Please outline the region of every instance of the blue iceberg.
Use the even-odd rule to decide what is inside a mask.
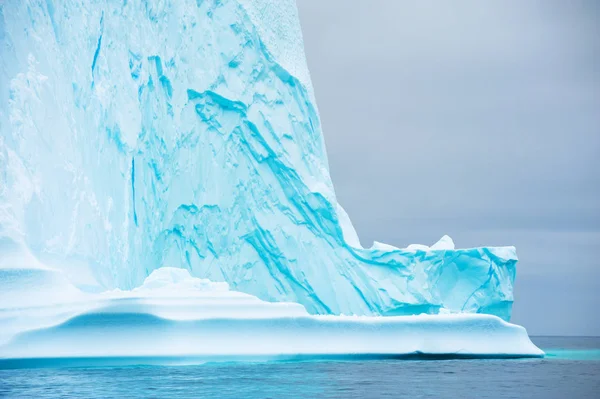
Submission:
[[[0,313],[26,308],[18,292],[67,292],[69,297],[43,296],[55,306],[67,306],[70,317],[84,317],[107,291],[133,292],[155,273],[166,268],[184,269],[191,278],[206,279],[262,301],[299,304],[309,320],[317,315],[376,316],[441,315],[441,320],[472,320],[468,314],[488,314],[475,319],[505,327],[510,318],[517,258],[514,247],[456,249],[448,236],[432,246],[412,245],[403,249],[375,242],[370,248],[363,248],[348,216],[337,200],[330,176],[322,129],[306,62],[295,0],[239,0],[159,2],[132,2],[49,0],[34,6],[21,2],[0,3],[0,292]],[[29,317],[25,327],[2,330],[7,342],[33,342],[17,334],[45,334],[27,332],[37,324]],[[44,329],[78,323],[57,318],[52,311],[42,316]]]

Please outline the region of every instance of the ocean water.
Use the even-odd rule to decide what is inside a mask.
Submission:
[[[0,363],[0,397],[15,398],[392,398],[400,397],[429,398],[600,398],[600,337],[534,337],[533,341],[548,353],[544,359],[420,360],[377,359],[345,360],[313,360],[276,362],[208,363],[196,365],[108,366],[82,367],[73,362],[61,363],[56,362]]]

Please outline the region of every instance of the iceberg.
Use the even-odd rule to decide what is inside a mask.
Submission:
[[[403,315],[448,311],[494,314],[506,320],[510,318],[517,256],[513,247],[455,250],[450,239],[430,247],[414,246],[404,249],[379,245],[364,250],[348,216],[337,201],[329,173],[324,141],[305,56],[296,6],[294,0],[194,1],[145,3],[100,1],[92,7],[83,0],[46,1],[34,7],[22,2],[4,2],[0,8],[0,237],[26,247],[40,262],[63,271],[78,286],[93,291],[138,287],[153,270],[165,265],[187,269],[195,276],[228,283],[233,289],[254,295],[264,300],[298,302],[313,314]]]
[[[273,352],[285,351],[284,338],[276,342],[274,334],[307,334],[287,350],[298,353],[322,352],[316,337],[349,331],[331,353],[353,349],[358,353],[454,353],[460,348],[471,354],[537,354],[521,327],[509,325],[517,260],[515,247],[457,249],[447,235],[433,246],[412,245],[404,249],[378,242],[364,249],[347,214],[337,200],[330,176],[322,129],[307,65],[295,0],[191,0],[155,2],[48,0],[39,3],[7,2],[0,4],[0,311],[2,319],[0,356],[59,355],[93,355],[92,337],[116,324],[121,325],[124,342],[146,329],[184,330],[193,355],[205,355],[197,337],[208,337],[199,331],[255,330],[253,347],[260,348],[273,341]],[[172,289],[163,287],[165,278],[188,295],[191,288],[205,294],[173,299]],[[168,335],[161,336],[165,351],[153,355],[182,355]],[[251,321],[232,305],[255,309],[261,316]],[[440,332],[456,338],[456,344],[440,345]],[[85,334],[70,347],[58,344],[72,341],[72,330]],[[378,342],[362,343],[369,331],[378,333]],[[492,336],[505,341],[489,346]],[[132,347],[131,356],[147,354]],[[273,326],[273,332],[264,336],[266,325]],[[267,320],[260,329],[256,320]]]

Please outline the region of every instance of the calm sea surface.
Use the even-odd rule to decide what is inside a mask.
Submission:
[[[0,397],[15,398],[319,398],[393,398],[398,397],[423,398],[600,398],[600,338],[570,337],[534,337],[533,341],[548,353],[545,359],[501,360],[388,360],[320,361],[249,363],[210,363],[192,366],[67,367],[49,364],[36,368],[0,369]]]

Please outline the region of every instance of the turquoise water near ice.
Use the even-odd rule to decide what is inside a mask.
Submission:
[[[0,369],[0,397],[13,398],[260,398],[384,398],[402,397],[421,398],[595,398],[600,390],[600,337],[533,337],[533,341],[548,353],[544,359],[466,359],[428,360],[368,359],[346,360],[339,359],[272,362],[212,362],[194,365],[148,365],[126,366],[116,364],[97,367],[79,366],[75,363],[30,362],[26,368]]]

